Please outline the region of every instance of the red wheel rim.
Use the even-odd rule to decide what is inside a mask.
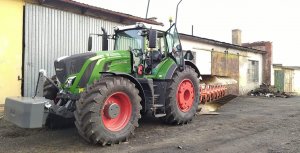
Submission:
[[[128,123],[131,117],[132,109],[132,105],[129,97],[126,93],[122,92],[116,92],[109,96],[104,103],[103,107],[100,112],[101,114],[103,123],[106,128],[111,131],[119,131],[123,129]],[[112,107],[114,108],[115,112],[117,111],[119,112],[112,115]]]
[[[176,95],[178,108],[183,112],[187,112],[192,108],[195,96],[194,87],[192,81],[188,79],[184,79],[184,80],[180,82],[177,89],[177,93]]]

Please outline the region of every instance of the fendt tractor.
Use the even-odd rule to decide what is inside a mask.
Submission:
[[[58,58],[54,63],[56,75],[51,78],[46,77],[45,72],[40,71],[36,91],[35,97],[10,97],[6,99],[5,108],[5,118],[9,121],[23,128],[54,127],[60,126],[68,122],[74,122],[80,135],[87,141],[91,143],[98,143],[103,145],[119,143],[128,139],[138,125],[141,114],[152,113],[154,117],[159,118],[164,122],[170,124],[186,124],[192,120],[196,112],[199,102],[200,96],[199,81],[200,73],[197,67],[193,63],[189,61],[193,57],[191,51],[184,54],[176,27],[175,23],[167,30],[163,30],[162,26],[151,25],[143,23],[136,23],[136,25],[115,27],[113,35],[108,35],[102,27],[102,43],[103,51],[89,52]],[[108,38],[114,39],[114,51],[108,51]],[[90,37],[88,45],[90,51],[92,46],[92,37]]]

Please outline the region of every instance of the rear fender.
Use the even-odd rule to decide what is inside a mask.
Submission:
[[[200,74],[200,72],[196,65],[190,61],[185,61],[185,65],[191,66],[196,72],[198,75],[198,79],[201,75]]]
[[[178,67],[177,64],[172,64],[169,68],[166,75],[166,79],[172,79],[173,74],[174,74]],[[185,65],[191,66],[194,70],[195,68],[195,70],[197,74],[198,79],[201,75],[200,76],[200,72],[199,70],[195,64],[189,61],[185,61]]]

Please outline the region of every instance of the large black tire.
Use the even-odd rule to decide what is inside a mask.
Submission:
[[[199,80],[197,76],[197,74],[193,68],[189,66],[185,66],[187,67],[181,72],[177,70],[172,77],[172,81],[169,83],[167,91],[166,106],[166,116],[161,119],[166,123],[171,124],[185,124],[191,121],[194,116],[195,116],[197,108],[198,108],[200,94],[199,93]],[[183,108],[180,107],[178,96],[180,96],[179,89],[181,89],[181,85],[186,83],[191,85],[190,86],[189,90],[184,89],[184,97],[186,94],[188,102],[190,99],[190,105]],[[184,101],[185,96],[182,101],[184,102]]]
[[[113,144],[122,142],[128,140],[129,136],[133,133],[135,128],[138,127],[138,121],[141,117],[140,111],[142,108],[141,103],[140,105],[141,100],[138,89],[136,88],[134,83],[127,79],[122,77],[109,77],[96,81],[86,89],[86,91],[81,94],[81,98],[76,102],[76,111],[74,112],[75,120],[75,124],[77,128],[80,135],[86,140],[90,143],[106,145],[107,144]],[[118,99],[119,98],[120,114],[115,118],[109,118],[107,114],[109,111],[111,104],[115,104]],[[111,121],[119,117],[125,116],[127,112],[128,116],[125,123],[120,122],[120,126],[109,125],[107,122]],[[127,111],[129,107],[126,106],[121,103],[131,105],[131,111],[129,114]],[[113,97],[117,99],[109,100]],[[117,129],[116,127],[122,127]],[[122,96],[118,97],[115,96]]]
[[[44,85],[43,94],[46,99],[55,100],[56,96],[57,98],[57,93],[60,91],[51,83],[46,78],[46,82],[45,80]],[[51,77],[51,79],[57,86],[57,79],[55,75]]]

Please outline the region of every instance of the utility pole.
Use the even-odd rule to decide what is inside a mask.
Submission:
[[[148,0],[147,10],[146,13],[146,17],[145,17],[147,20],[149,6],[150,2],[150,0]]]

